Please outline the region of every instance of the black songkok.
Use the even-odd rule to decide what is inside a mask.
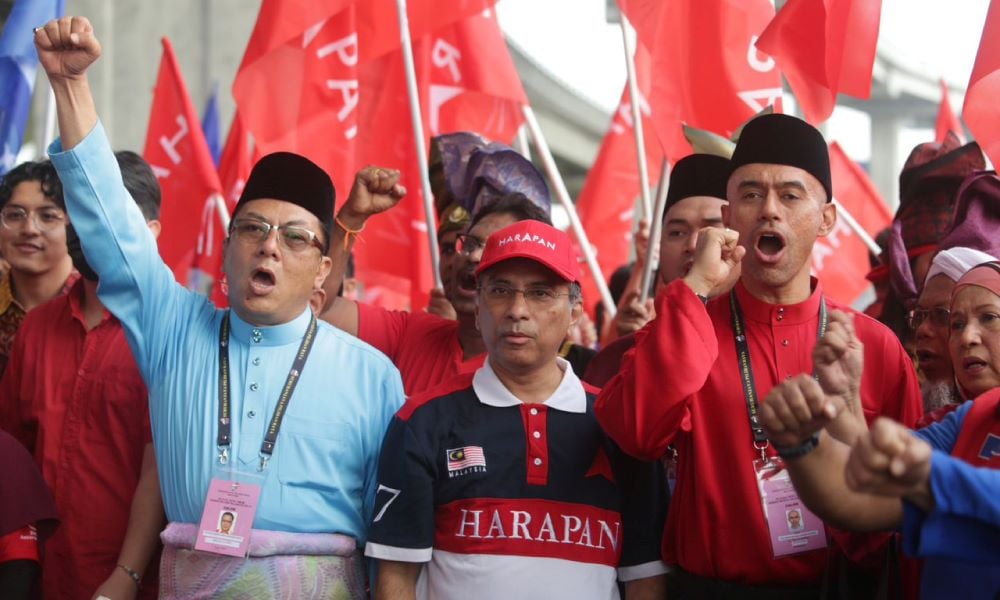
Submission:
[[[303,156],[287,152],[276,152],[265,156],[259,160],[253,168],[234,210],[234,216],[246,202],[258,199],[272,199],[284,201],[300,206],[317,217],[324,229],[325,239],[329,241],[334,222],[335,188],[330,178],[322,168]]]
[[[802,169],[814,176],[825,189],[828,203],[833,198],[829,156],[827,145],[821,133],[803,120],[783,114],[768,114],[754,118],[745,125],[735,148],[731,161],[732,172],[744,165],[758,163],[787,165]]]
[[[731,169],[729,160],[720,156],[708,154],[693,154],[678,160],[670,174],[669,186],[666,201],[666,210],[683,199],[696,196],[707,196],[727,200],[726,192],[727,182]]]

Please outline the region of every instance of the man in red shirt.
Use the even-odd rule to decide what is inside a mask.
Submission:
[[[820,133],[801,120],[785,115],[764,115],[747,123],[732,158],[723,218],[729,229],[703,229],[691,270],[661,291],[656,302],[657,317],[636,334],[636,347],[626,355],[620,372],[602,391],[596,407],[598,419],[625,451],[644,459],[659,458],[671,443],[677,451],[677,480],[662,546],[664,561],[677,566],[677,597],[728,597],[816,598],[828,557],[827,545],[843,546],[842,534],[833,532],[832,542],[814,515],[802,512],[805,531],[789,536],[785,512],[802,504],[786,491],[776,455],[784,451],[769,443],[759,422],[759,401],[782,379],[813,370],[811,351],[832,309],[848,310],[824,298],[821,284],[810,276],[810,257],[815,238],[829,234],[836,222],[826,142]],[[894,335],[875,321],[858,314],[854,323],[867,352],[860,394],[866,419],[882,414],[911,425],[920,414],[919,393],[912,365]],[[742,263],[741,278],[731,292],[708,302],[708,296]],[[787,504],[776,505],[776,498],[787,498]]]
[[[726,184],[729,173],[729,162],[727,158],[705,154],[693,154],[678,161],[671,172],[659,250],[658,272],[655,284],[657,290],[686,274],[691,268],[699,231],[706,227],[722,227],[722,207],[726,201]],[[634,335],[629,334],[618,338],[604,347],[591,362],[583,378],[586,382],[599,388],[604,386],[618,371],[624,354],[635,345]],[[633,300],[620,309],[619,314],[633,324],[633,333],[647,323],[652,316],[633,293]],[[726,292],[729,288],[722,288],[719,293]]]
[[[0,255],[11,267],[0,275],[0,377],[4,371],[16,333],[27,312],[58,295],[65,293],[76,278],[70,259],[66,251],[66,217],[61,183],[50,161],[22,163],[6,174],[0,184]]]
[[[104,308],[97,295],[97,276],[84,259],[78,238],[70,226],[67,234],[70,256],[81,277],[67,293],[29,312],[16,338],[7,373],[0,384],[0,426],[14,435],[32,452],[55,498],[62,525],[48,542],[42,568],[42,582],[45,598],[89,598],[96,593],[112,598],[157,597],[156,575],[141,578],[157,551],[164,515],[152,442],[146,390],[119,321]],[[154,237],[159,231],[160,188],[149,165],[134,152],[118,152],[117,157],[126,187],[139,206]]]
[[[409,396],[425,391],[458,375],[472,373],[483,365],[486,348],[475,323],[475,301],[477,294],[474,273],[487,238],[495,232],[515,222],[526,220],[536,220],[551,224],[548,215],[535,203],[522,194],[514,193],[502,197],[485,206],[474,216],[466,233],[458,237],[458,254],[453,269],[451,282],[445,282],[450,300],[458,316],[457,320],[446,319],[430,313],[418,311],[391,311],[338,297],[321,317],[335,326],[363,340],[386,354],[400,371],[405,392]],[[390,208],[366,202],[365,195],[352,193],[352,200],[341,209],[331,241],[331,257],[344,249],[345,224],[353,230],[359,230],[370,216]],[[336,264],[324,287],[339,287]]]

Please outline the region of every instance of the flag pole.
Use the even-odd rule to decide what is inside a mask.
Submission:
[[[662,235],[662,227],[669,184],[669,165],[665,156],[661,165],[661,174],[657,189],[654,218],[652,223],[648,248],[640,285],[640,303],[644,305],[649,297],[649,292],[652,282],[653,274],[658,266],[659,255],[657,251]]]
[[[41,142],[41,154],[45,153],[48,147],[55,138],[56,124],[56,110],[54,92],[52,86],[47,84],[48,93],[46,99],[46,106],[45,121],[43,135]]]
[[[514,149],[523,156],[529,160],[531,160],[530,148],[526,130],[526,126],[522,124],[518,129],[514,142]]]
[[[635,66],[634,56],[629,43],[629,23],[624,14],[620,14],[620,24],[626,64],[627,80],[632,117],[634,137],[636,145],[638,169],[640,184],[640,188],[644,218],[651,219],[652,212],[652,203],[650,197],[648,167],[645,146],[641,107],[643,99],[639,94]]]
[[[431,263],[434,287],[443,288],[439,265],[440,257],[435,225],[436,221],[431,188],[428,173],[427,157],[424,145],[424,132],[420,107],[406,4],[406,0],[396,0],[401,40],[401,49],[403,54],[408,95],[420,178]]]
[[[876,257],[882,255],[882,250],[870,235],[864,229],[844,206],[835,198],[831,201],[836,205],[838,217],[843,218],[846,223]]]
[[[616,313],[616,307],[590,244],[564,182],[557,168],[549,148],[533,111],[529,105],[525,104],[521,108],[527,126],[542,164],[555,192],[556,197],[565,209],[569,217],[571,226],[582,251],[599,292],[608,318],[613,318]]]

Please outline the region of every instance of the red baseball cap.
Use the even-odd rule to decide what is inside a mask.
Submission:
[[[503,261],[514,258],[526,258],[542,264],[568,282],[579,282],[581,278],[580,267],[569,236],[565,233],[551,226],[537,220],[525,220],[517,222],[494,233],[488,238],[478,266],[474,272],[477,276],[487,269]]]

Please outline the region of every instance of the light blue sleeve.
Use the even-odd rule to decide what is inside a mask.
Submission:
[[[941,421],[914,433],[934,447],[931,464],[930,486],[935,500],[935,508],[928,513],[908,502],[904,502],[903,542],[905,551],[913,556],[946,558],[957,560],[981,562],[1000,562],[1000,470],[973,466],[950,455],[966,417],[973,403],[968,401]]]
[[[140,210],[125,187],[119,167],[100,121],[86,138],[70,150],[64,152],[59,139],[49,147],[49,154],[63,185],[67,211],[80,238],[85,256],[99,277],[98,295],[109,311],[121,321],[140,369],[148,384],[156,379],[155,375],[169,344],[169,337],[189,316],[184,308],[198,302],[194,294],[179,285],[159,254],[156,242]],[[212,306],[207,300],[202,300],[205,309]]]

